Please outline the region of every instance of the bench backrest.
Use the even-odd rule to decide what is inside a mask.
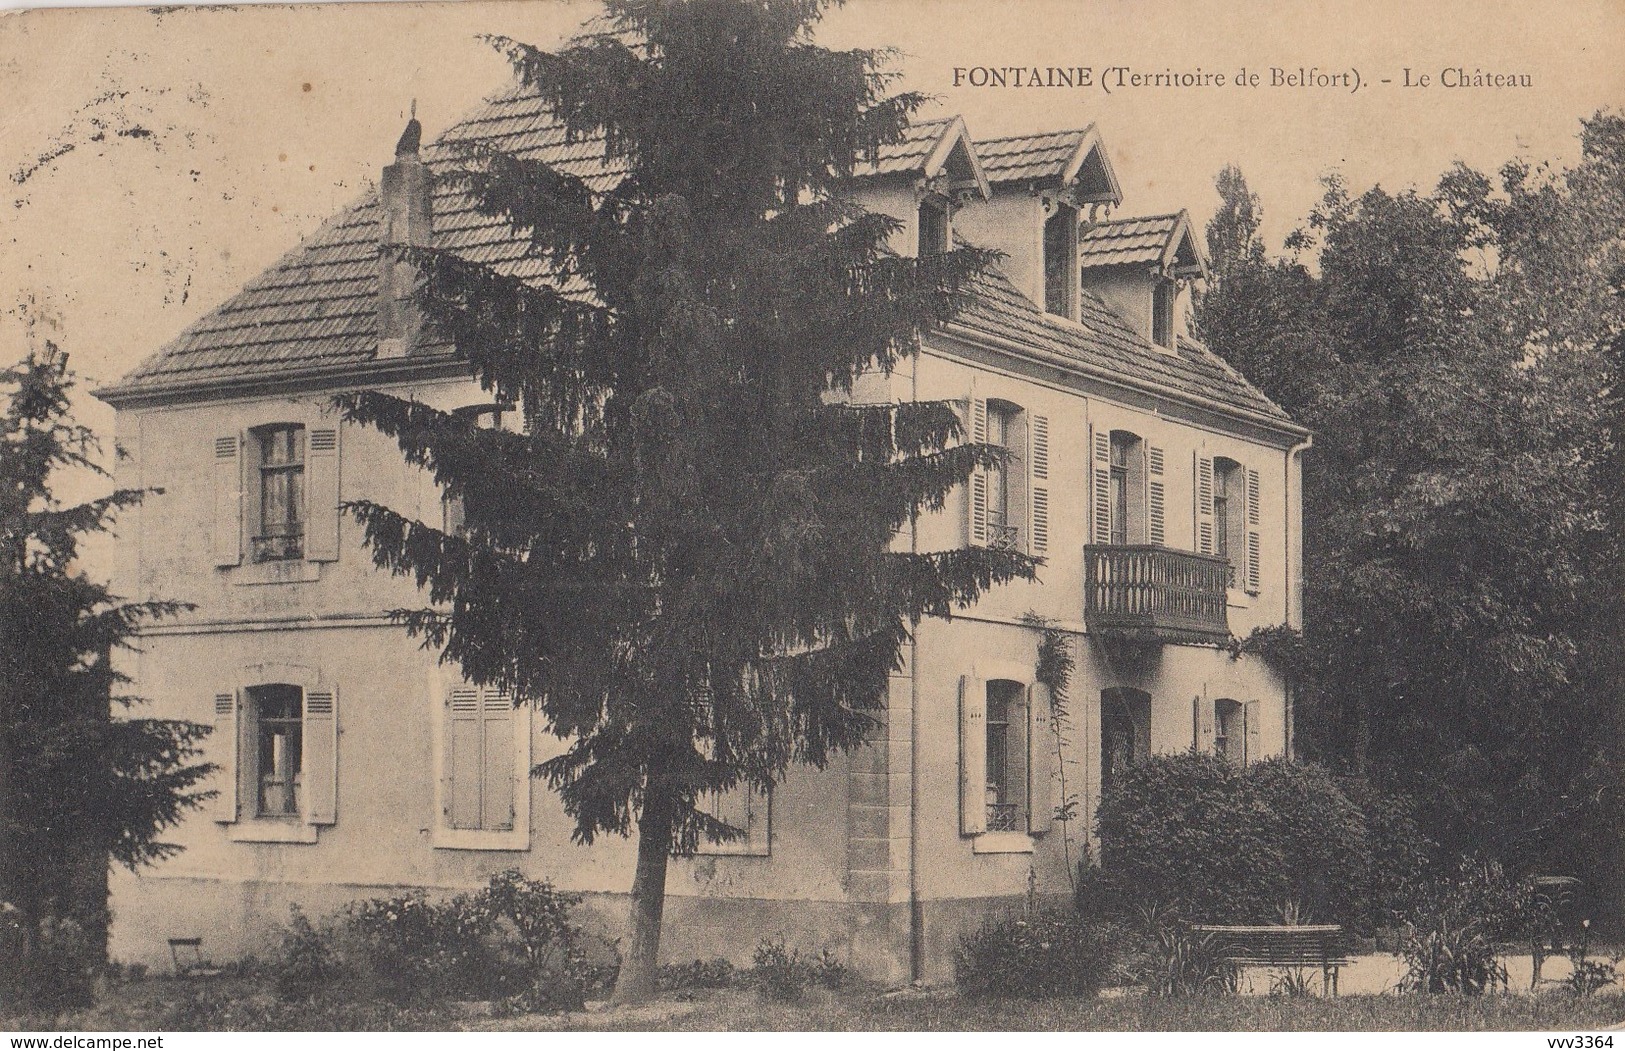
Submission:
[[[1265,962],[1328,962],[1341,959],[1347,950],[1343,929],[1336,925],[1290,926],[1229,926],[1193,925],[1192,933],[1209,943],[1216,952],[1229,959]]]

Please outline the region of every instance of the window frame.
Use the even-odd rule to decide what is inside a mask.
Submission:
[[[233,682],[215,692],[215,730],[207,747],[225,782],[215,802],[215,821],[225,827],[229,841],[316,844],[321,829],[337,822],[340,708],[338,684],[324,677],[317,667],[292,663],[266,662],[243,667]],[[260,813],[260,737],[258,692],[277,686],[298,690],[300,705],[300,798],[296,813]]]
[[[249,561],[254,564],[299,562],[306,559],[309,491],[307,470],[309,427],[301,422],[283,421],[249,428],[249,451],[252,457],[252,503],[248,519]],[[289,490],[285,497],[289,519],[275,524],[283,529],[274,533],[267,518],[268,483],[274,480],[285,482]],[[289,459],[271,459],[270,446],[280,435],[292,435]]]
[[[1079,236],[1080,212],[1077,207],[1064,201],[1049,202],[1052,209],[1044,218],[1040,233],[1041,245],[1041,261],[1044,279],[1044,312],[1051,315],[1077,322],[1081,303],[1082,280],[1079,256]]]
[[[241,776],[243,784],[250,789],[252,818],[264,820],[301,820],[305,813],[304,782],[304,690],[302,686],[286,683],[266,683],[246,688],[248,702],[244,707],[245,733],[250,745],[241,753],[247,760],[246,769]],[[268,809],[266,800],[269,774],[280,773],[284,803],[282,809]],[[279,702],[290,705],[294,715],[266,715],[267,705]],[[287,770],[267,771],[267,765],[279,765],[279,759],[289,763]],[[279,757],[276,741],[279,736],[286,742]],[[296,754],[296,759],[289,760],[290,753]]]
[[[1156,346],[1170,351],[1174,350],[1177,337],[1174,324],[1178,297],[1178,287],[1175,279],[1167,276],[1158,276],[1153,283],[1151,302],[1151,342]]]
[[[455,673],[455,665],[450,671],[437,665],[429,670],[427,688],[432,742],[431,757],[434,788],[429,824],[433,849],[451,850],[528,851],[531,845],[532,778],[531,770],[537,760],[532,704],[521,703],[513,707],[511,719],[512,745],[512,820],[510,828],[453,828],[447,817],[451,753],[449,739],[452,729],[448,705],[452,689],[472,686]],[[479,695],[482,714],[485,697],[483,689]]]
[[[1099,692],[1100,790],[1103,794],[1109,787],[1108,778],[1115,779],[1115,771],[1108,773],[1106,739],[1109,709],[1115,711],[1120,725],[1126,724],[1129,734],[1129,747],[1124,766],[1131,766],[1150,757],[1151,751],[1151,727],[1153,700],[1150,692],[1132,687],[1106,687]]]
[[[950,201],[940,194],[928,193],[921,198],[916,214],[916,254],[918,258],[948,253],[952,246],[952,209]]]

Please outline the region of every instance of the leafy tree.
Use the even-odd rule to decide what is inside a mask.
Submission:
[[[1316,433],[1305,467],[1307,691],[1302,727],[1306,749],[1416,794],[1430,835],[1455,856],[1479,848],[1517,865],[1583,866],[1601,876],[1600,842],[1619,840],[1598,815],[1616,811],[1622,744],[1618,692],[1620,531],[1604,528],[1603,508],[1617,502],[1618,479],[1606,413],[1610,371],[1605,352],[1625,320],[1608,278],[1618,272],[1625,217],[1625,138],[1618,118],[1601,115],[1585,123],[1583,162],[1567,173],[1510,163],[1496,180],[1462,167],[1447,173],[1435,192],[1370,190],[1354,198],[1336,178],[1282,257],[1235,249],[1238,213],[1251,201],[1238,174],[1220,177],[1226,205],[1209,234],[1223,273],[1201,306],[1199,322],[1206,340]]]
[[[637,830],[631,935],[615,997],[626,1002],[652,993],[668,856],[737,833],[697,808],[704,794],[747,784],[766,791],[793,762],[819,765],[865,739],[912,624],[970,601],[991,584],[1033,574],[1029,559],[1006,551],[913,551],[897,537],[996,450],[963,442],[957,412],[943,402],[854,406],[846,396],[863,370],[890,370],[927,329],[950,318],[989,255],[968,248],[918,260],[894,256],[884,245],[899,225],[842,199],[856,160],[899,138],[920,96],[887,94],[881,53],[823,50],[809,41],[825,0],[610,0],[602,26],[552,54],[504,38],[495,42],[576,139],[597,135],[626,173],[602,193],[540,163],[487,150],[466,155],[450,177],[487,213],[504,217],[561,278],[555,288],[523,284],[441,250],[403,250],[422,273],[425,319],[461,350],[486,388],[525,411],[525,434],[477,429],[461,418],[373,392],[342,398],[349,417],[379,427],[466,507],[466,534],[449,535],[372,502],[354,505],[378,565],[415,577],[438,607],[400,613],[405,623],[471,678],[527,697],[569,749],[538,768],[573,817],[579,841]],[[559,292],[578,280],[590,297]]]
[[[84,996],[84,975],[105,956],[107,859],[133,869],[179,850],[157,837],[206,797],[194,789],[213,767],[195,762],[205,726],[179,721],[112,717],[114,704],[128,708],[136,699],[113,692],[127,680],[111,666],[112,650],[126,647],[140,623],[184,608],[169,602],[123,603],[74,566],[81,538],[108,529],[118,511],[137,503],[142,493],[125,489],[80,506],[62,507],[49,494],[54,474],[65,469],[96,471],[96,440],[68,418],[69,375],[66,358],[50,346],[0,374],[8,395],[0,454],[0,787],[0,903],[10,904],[16,964],[0,982],[14,984],[23,996],[54,1001]]]

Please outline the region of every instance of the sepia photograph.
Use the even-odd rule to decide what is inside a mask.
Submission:
[[[144,1050],[175,1034],[409,1031],[489,1041],[498,1033],[1002,1031],[1110,1033],[1539,1033],[1606,1049],[1625,1020],[1625,54],[1625,3],[1391,0],[476,0],[472,2],[47,8],[0,10],[0,1028],[16,1047],[97,1047],[60,1034],[123,1034]]]

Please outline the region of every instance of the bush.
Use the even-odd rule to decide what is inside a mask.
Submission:
[[[1079,883],[1079,905],[1128,917],[1141,908],[1177,906],[1185,920],[1198,923],[1279,922],[1290,914],[1299,922],[1337,922],[1363,934],[1373,930],[1419,864],[1421,837],[1404,830],[1407,812],[1401,803],[1365,792],[1385,834],[1394,834],[1400,842],[1379,844],[1362,809],[1322,767],[1275,758],[1243,768],[1218,756],[1187,753],[1149,758],[1131,767],[1103,798],[1097,816],[1102,868]]]
[[[1141,910],[1138,943],[1131,960],[1130,971],[1149,996],[1184,997],[1198,995],[1224,995],[1237,991],[1236,969],[1217,953],[1212,934],[1198,938],[1174,910],[1148,906]]]
[[[737,970],[728,960],[719,957],[708,960],[697,960],[684,964],[663,965],[659,968],[657,980],[660,989],[666,991],[701,988],[724,988],[734,985],[738,979]]]
[[[1094,996],[1113,969],[1116,955],[1114,932],[1109,928],[1086,922],[1070,912],[1032,910],[1022,915],[988,919],[979,930],[962,938],[955,955],[955,980],[962,993],[973,998],[1037,998],[1049,996]]]
[[[758,943],[753,955],[752,982],[762,995],[774,1000],[785,1002],[799,999],[810,982],[810,970],[800,958],[797,950],[787,950],[783,939],[764,939]]]
[[[1407,917],[1399,951],[1406,968],[1401,987],[1413,992],[1479,994],[1507,985],[1507,972],[1497,957],[1504,942],[1523,942],[1547,919],[1531,880],[1510,880],[1499,864],[1470,858],[1463,859],[1455,876],[1437,879],[1419,892],[1418,903]]]
[[[279,950],[271,965],[273,986],[279,1000],[287,1002],[311,999],[330,988],[342,972],[331,946],[329,937],[316,929],[296,906],[291,909],[290,925],[284,930]]]

